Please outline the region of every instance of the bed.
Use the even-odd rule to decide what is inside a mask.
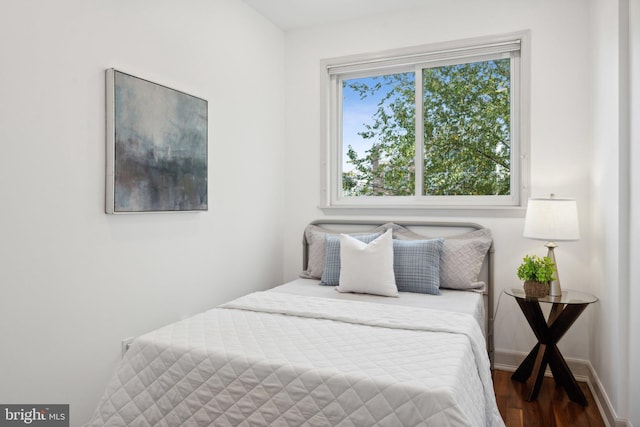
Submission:
[[[252,293],[192,317],[158,329],[135,339],[112,377],[89,425],[130,426],[176,426],[180,425],[217,426],[504,426],[495,402],[490,371],[492,321],[490,313],[492,289],[491,242],[486,230],[474,224],[323,221],[309,224],[303,236],[303,270],[300,278],[266,291]],[[436,273],[441,280],[445,271],[465,278],[465,289],[429,288],[430,293],[400,291],[386,296],[350,292],[347,287],[340,292],[352,263],[345,255],[351,246],[384,248],[383,239],[392,239],[394,254],[413,254],[418,246],[438,250]],[[412,287],[424,267],[394,257],[394,267],[403,264],[409,271],[394,270],[396,278],[404,277]],[[330,285],[330,266],[335,260],[335,238],[341,239],[342,265],[338,267],[343,274],[338,285]],[[473,273],[441,266],[454,253],[470,262],[454,265],[466,269],[473,264]],[[378,274],[374,265],[361,275]],[[439,283],[454,283],[448,279]]]

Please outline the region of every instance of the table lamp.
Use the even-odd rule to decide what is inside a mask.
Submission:
[[[549,296],[560,296],[562,293],[556,259],[553,250],[558,246],[553,242],[560,241],[574,241],[580,239],[576,199],[556,198],[551,194],[549,198],[530,198],[528,202],[523,233],[523,237],[539,240],[544,240],[548,242],[545,246],[549,249],[547,255],[554,263],[554,279],[551,283]]]

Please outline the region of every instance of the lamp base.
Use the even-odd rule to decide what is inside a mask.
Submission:
[[[562,295],[562,291],[560,285],[557,281],[556,282],[555,280],[551,282],[550,287],[549,296],[560,296]]]
[[[557,267],[557,263],[555,257],[554,250],[557,246],[554,242],[549,242],[545,245],[548,249],[547,257],[551,259],[554,265],[554,275],[555,279],[551,282],[549,296],[561,296],[562,294],[560,283],[559,275]]]

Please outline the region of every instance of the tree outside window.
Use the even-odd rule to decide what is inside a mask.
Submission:
[[[342,189],[345,197],[372,196],[409,196],[413,195],[436,196],[509,195],[511,190],[511,67],[509,58],[480,61],[420,69],[416,71],[342,80],[343,106],[343,149]],[[423,161],[421,185],[416,189],[416,164]],[[416,115],[416,98],[420,100],[420,114]],[[421,87],[416,86],[416,74],[421,76]],[[422,138],[416,138],[416,129],[422,129]],[[416,146],[421,144],[423,150],[416,150]],[[422,158],[416,158],[416,152],[420,153]]]

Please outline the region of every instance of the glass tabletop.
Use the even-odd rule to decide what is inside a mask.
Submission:
[[[563,289],[561,296],[530,297],[526,296],[523,288],[508,288],[503,291],[507,294],[516,298],[531,300],[537,300],[537,302],[563,304],[589,304],[598,301],[598,298],[593,295],[579,291]]]

